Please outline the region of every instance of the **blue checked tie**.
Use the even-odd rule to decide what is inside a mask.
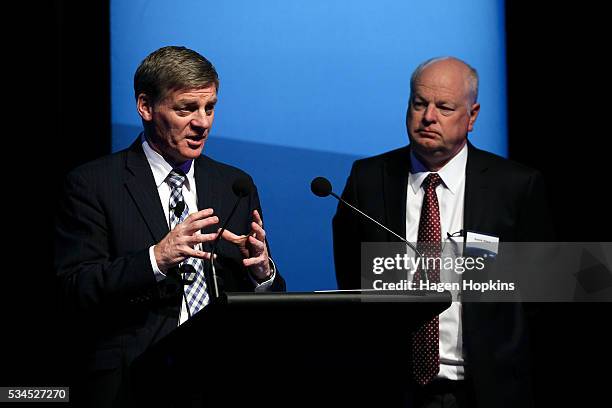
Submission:
[[[191,283],[185,284],[184,291],[185,291],[186,301],[190,317],[199,311],[209,303],[209,298],[204,277],[204,268],[203,261],[198,258],[187,258],[181,265],[185,264],[190,265],[195,269],[196,273],[186,274],[182,277]],[[173,229],[188,216],[189,210],[186,204],[180,217],[176,215],[174,210],[179,202],[184,201],[182,193],[182,187],[186,179],[185,175],[181,170],[173,169],[166,179],[171,188],[169,209],[170,207],[170,228]]]

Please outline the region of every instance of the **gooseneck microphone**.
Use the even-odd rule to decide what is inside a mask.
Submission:
[[[311,190],[317,197],[326,197],[330,195],[359,214],[398,238],[414,251],[419,257],[423,258],[422,253],[411,243],[401,236],[363,212],[349,203],[333,192],[332,186],[329,180],[323,177],[315,177],[311,183]],[[423,269],[425,280],[428,280],[427,271]]]
[[[232,183],[232,189],[237,198],[233,207],[229,215],[226,219],[212,245],[210,260],[210,266],[209,270],[211,276],[207,276],[207,281],[212,283],[214,291],[211,295],[211,303],[219,301],[220,295],[217,281],[217,277],[214,262],[214,257],[217,249],[218,243],[229,222],[233,216],[241,200],[250,194],[253,188],[250,178],[246,177],[239,177]]]
[[[316,196],[321,197],[326,197],[331,194],[339,200],[343,200],[335,194],[332,190],[332,186],[329,180],[323,177],[317,177],[312,180],[311,185],[311,190]]]

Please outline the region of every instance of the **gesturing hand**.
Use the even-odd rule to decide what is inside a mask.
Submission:
[[[195,258],[210,259],[210,253],[194,249],[195,246],[202,243],[212,241],[216,238],[217,233],[201,234],[200,230],[209,226],[217,224],[219,221],[217,216],[212,216],[214,210],[209,208],[191,214],[181,223],[175,226],[154,248],[155,259],[160,270],[164,273],[169,269],[177,265],[186,259],[191,257]]]
[[[260,281],[268,279],[271,275],[271,271],[266,241],[266,235],[261,217],[256,209],[252,212],[253,218],[251,225],[251,232],[247,235],[237,235],[227,229],[222,233],[222,238],[237,245],[243,257],[243,265],[249,268],[254,277]]]

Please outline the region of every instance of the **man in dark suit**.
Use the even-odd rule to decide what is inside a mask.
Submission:
[[[477,232],[504,241],[547,241],[553,238],[552,227],[548,214],[542,178],[538,172],[476,148],[467,141],[467,133],[472,131],[481,107],[477,101],[478,77],[476,70],[457,58],[445,57],[426,61],[417,68],[411,77],[411,92],[406,121],[410,145],[378,156],[355,161],[343,193],[346,200],[412,242],[420,241],[425,203],[434,203],[437,225],[435,241],[444,241],[449,234],[465,238],[467,231]],[[397,376],[401,384],[411,383],[405,400],[408,406],[434,407],[439,406],[515,407],[532,405],[532,395],[525,321],[522,304],[485,304],[453,302],[452,306],[439,316],[439,323],[434,326],[437,359],[433,376],[420,383],[408,380],[415,375],[415,363]],[[360,289],[360,246],[362,242],[386,242],[396,240],[392,235],[356,215],[340,203],[333,221],[335,262],[338,285],[342,289]],[[425,190],[425,181],[434,177],[439,181],[430,197]],[[418,340],[405,339],[414,346]],[[421,356],[414,354],[415,361]]]
[[[144,131],[129,148],[79,167],[67,176],[56,229],[56,268],[67,303],[77,312],[81,326],[77,332],[87,338],[79,342],[84,351],[83,367],[84,399],[87,405],[111,406],[125,402],[129,365],[153,344],[198,312],[210,302],[211,282],[205,281],[204,274],[209,266],[211,246],[219,227],[226,221],[237,198],[231,187],[236,179],[250,177],[240,170],[201,155],[213,122],[219,82],[215,69],[206,58],[184,47],[164,47],[147,56],[136,71],[134,85],[138,112],[142,119]],[[285,290],[284,282],[269,257],[257,191],[254,187],[241,201],[217,247],[215,265],[225,290],[238,291]]]

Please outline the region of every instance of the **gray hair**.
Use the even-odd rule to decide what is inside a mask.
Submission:
[[[417,67],[412,74],[410,82],[411,96],[416,82],[416,81],[424,69],[433,64],[440,61],[451,60],[456,61],[464,65],[468,70],[468,80],[469,94],[471,98],[471,104],[477,103],[479,82],[479,76],[477,70],[462,60],[451,56],[443,56],[441,57],[436,57],[426,60]]]
[[[159,49],[150,54],[141,62],[134,75],[134,88],[136,100],[142,92],[152,99],[153,104],[165,97],[169,91],[177,89],[185,89],[202,88],[214,84],[218,91],[219,85],[219,80],[217,72],[211,62],[198,53],[185,47],[177,46],[167,46]]]

